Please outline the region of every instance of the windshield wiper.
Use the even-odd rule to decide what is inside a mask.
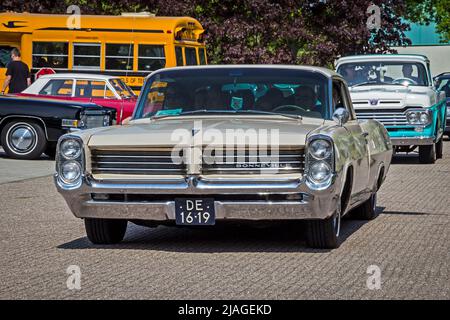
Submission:
[[[199,110],[187,111],[179,113],[173,114],[166,114],[156,115],[149,117],[152,119],[160,119],[170,117],[181,116],[185,115],[202,114],[210,114],[215,113],[213,114],[220,113],[227,113],[230,111],[224,110],[213,110],[201,109]]]
[[[294,115],[272,112],[256,110],[215,110],[201,109],[199,110],[187,111],[176,114],[171,114],[155,115],[149,118],[154,119],[163,119],[163,118],[179,116],[199,114],[231,114],[246,113],[251,114],[272,115],[276,115],[298,120],[302,120],[303,119],[301,115]]]
[[[296,115],[280,113],[266,111],[258,110],[237,110],[236,113],[246,113],[255,114],[270,115],[274,115],[286,117],[298,120],[302,120],[304,118],[300,115]]]

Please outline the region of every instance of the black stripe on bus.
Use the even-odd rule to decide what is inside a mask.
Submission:
[[[164,33],[164,31],[162,30],[155,30],[149,29],[151,30],[143,29],[123,29],[101,28],[85,28],[75,29],[60,27],[49,27],[45,28],[38,29],[36,30],[55,31],[81,31],[102,32],[111,32],[142,33]]]
[[[108,75],[120,77],[144,77],[144,78],[154,71],[140,71],[136,72],[124,71],[114,71],[86,70],[82,70],[74,69],[70,70],[66,69],[67,70],[53,70],[57,73],[66,73],[71,74],[69,73],[91,74],[95,74]],[[32,68],[31,70],[33,74],[42,68],[38,67],[40,68]],[[50,67],[44,67],[47,68],[52,68]]]

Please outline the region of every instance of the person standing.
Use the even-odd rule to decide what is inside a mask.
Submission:
[[[16,47],[11,50],[11,60],[8,64],[6,73],[6,77],[2,89],[2,95],[5,91],[9,85],[9,89],[8,93],[19,93],[26,89],[31,83],[30,72],[27,64],[21,61],[21,56],[20,52]]]

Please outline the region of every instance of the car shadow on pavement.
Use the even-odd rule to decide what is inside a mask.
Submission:
[[[8,160],[17,160],[10,157],[6,154],[2,148],[0,148],[0,158]],[[55,160],[51,158],[44,154],[43,153],[39,159],[31,160],[34,161],[51,161]]]
[[[129,223],[125,238],[121,243],[114,245],[94,245],[85,236],[58,246],[59,249],[68,249],[72,250],[83,249],[149,250],[188,253],[262,252],[305,252],[309,253],[320,252],[327,252],[332,250],[315,249],[307,248],[305,240],[305,223],[299,222],[291,222],[287,223],[279,223],[264,227],[257,227],[245,225],[240,226],[234,225],[219,225],[209,228],[184,228],[160,226],[156,228],[142,227]],[[369,221],[360,221],[343,219],[341,227],[341,244],[358,230]],[[377,208],[378,213],[382,212],[385,208]]]
[[[420,165],[418,153],[417,152],[413,152],[414,153],[405,154],[403,154],[395,155],[392,159],[391,165]]]

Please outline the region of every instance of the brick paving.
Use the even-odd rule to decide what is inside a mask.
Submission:
[[[450,142],[446,141],[444,158],[433,165],[420,165],[414,157],[395,158],[386,182],[380,191],[378,199],[379,215],[375,220],[368,222],[345,220],[343,224],[344,239],[340,247],[333,251],[309,249],[305,246],[302,225],[276,226],[267,229],[243,227],[220,227],[208,229],[187,229],[160,227],[152,229],[130,225],[123,243],[115,246],[94,246],[86,239],[82,220],[74,218],[57,192],[50,176],[0,184],[0,213],[2,221],[0,225],[0,299],[96,299],[100,298],[117,299],[327,299],[341,298],[360,299],[450,299]],[[68,290],[66,286],[68,265],[77,265],[82,269],[81,290]],[[381,290],[369,290],[366,285],[367,269],[371,264],[381,267]]]

